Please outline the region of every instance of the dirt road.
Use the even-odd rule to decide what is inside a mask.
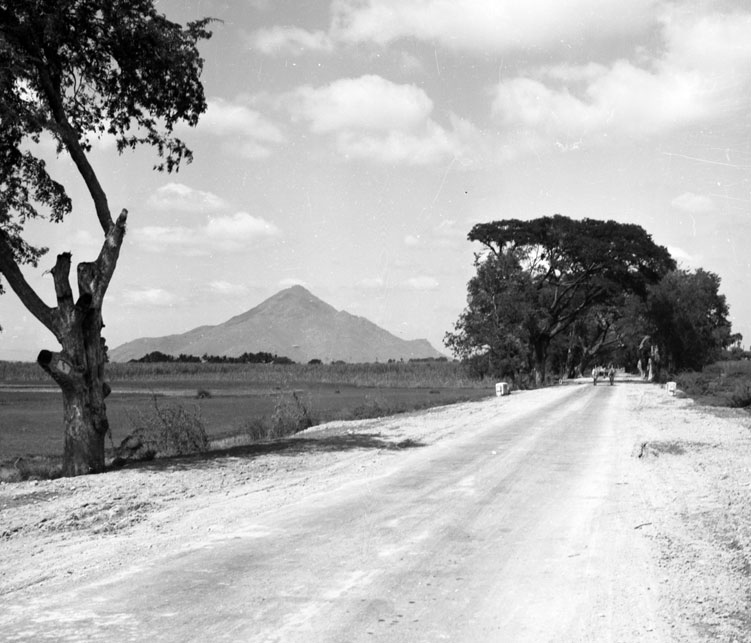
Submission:
[[[656,537],[676,527],[666,520],[660,533],[654,527],[661,497],[645,455],[646,407],[667,404],[674,415],[686,406],[651,386],[621,381],[615,386],[571,385],[456,406],[400,418],[318,428],[299,437],[298,448],[204,462],[185,461],[160,469],[119,472],[105,476],[126,507],[142,502],[143,520],[110,530],[91,527],[62,540],[54,529],[46,541],[34,541],[25,526],[16,530],[36,553],[25,564],[43,570],[38,574],[20,569],[6,577],[0,622],[4,640],[171,641],[633,641],[695,640],[696,610],[686,620],[686,600],[679,600],[687,570],[670,569],[664,543]],[[102,485],[88,477],[87,486],[36,503],[57,517],[64,499],[102,503]],[[731,641],[734,628],[706,629],[704,634],[726,634]],[[38,484],[30,493],[47,493],[57,481]],[[268,475],[252,477],[266,463]]]

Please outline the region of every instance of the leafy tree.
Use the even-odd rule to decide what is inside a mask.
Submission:
[[[207,18],[180,27],[156,11],[153,0],[0,0],[0,273],[28,310],[55,335],[62,348],[59,352],[41,351],[37,360],[62,389],[65,421],[64,474],[69,475],[101,471],[104,467],[104,439],[109,428],[104,400],[110,390],[104,379],[105,347],[102,335],[102,303],[118,260],[126,226],[127,210],[114,219],[105,193],[89,158],[94,138],[107,135],[114,138],[119,152],[143,145],[153,146],[159,155],[155,169],[171,172],[192,158],[190,151],[174,133],[175,125],[182,121],[195,125],[206,104],[200,77],[203,62],[197,50],[197,41],[210,37]],[[71,158],[87,188],[104,239],[97,260],[77,264],[77,298],[70,284],[71,253],[61,252],[52,270],[57,305],[50,306],[30,287],[20,268],[25,265],[36,267],[47,249],[32,246],[24,238],[24,225],[32,218],[60,222],[74,207],[63,186],[52,178],[36,144],[51,137],[59,154]]]
[[[663,361],[671,372],[688,369],[698,370],[720,358],[723,349],[737,341],[737,335],[732,335],[731,324],[727,318],[729,311],[725,296],[719,293],[720,279],[718,275],[698,268],[695,272],[677,270],[670,273],[650,289],[646,310],[650,326],[651,339],[660,349]]]
[[[676,265],[667,250],[655,244],[643,228],[638,225],[588,219],[578,221],[559,215],[526,221],[510,219],[475,225],[467,237],[484,245],[484,253],[476,255],[475,264],[479,273],[468,286],[468,306],[457,323],[454,333],[447,336],[447,343],[460,356],[468,354],[467,347],[472,347],[476,354],[508,356],[511,339],[525,348],[537,383],[544,381],[551,342],[598,308],[613,306],[624,294],[633,293],[645,297],[649,285],[655,283]],[[495,266],[514,266],[517,274],[512,278],[505,276],[491,283],[483,275]],[[518,286],[521,279],[526,283],[522,296]]]
[[[534,325],[533,314],[537,308],[536,291],[529,274],[524,271],[514,252],[475,257],[475,266],[477,273],[468,284],[468,305],[455,325],[455,331],[447,333],[443,342],[454,354],[468,364],[472,375],[477,377],[492,376],[512,379],[519,385],[532,368],[528,347],[530,340],[530,329]]]

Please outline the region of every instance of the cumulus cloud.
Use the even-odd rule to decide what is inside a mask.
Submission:
[[[492,108],[499,120],[507,129],[549,142],[587,137],[590,143],[593,137],[615,135],[646,135],[689,124],[708,114],[705,87],[701,77],[691,70],[652,71],[640,68],[621,59],[609,68],[599,67],[597,75],[591,67],[586,73],[591,76],[585,87],[548,83],[532,78],[516,78],[500,82],[496,88]]]
[[[412,38],[441,44],[454,49],[501,53],[520,48],[560,47],[562,43],[595,38],[605,40],[614,36],[635,33],[654,21],[656,0],[632,0],[627,4],[619,0],[570,0],[565,3],[553,0],[431,0],[340,0],[334,5],[331,33],[339,41],[351,43],[373,42],[384,45],[398,39]]]
[[[273,146],[282,143],[286,140],[284,134],[280,128],[264,115],[240,101],[229,101],[219,98],[209,99],[206,113],[202,116],[197,128],[199,133],[212,135],[223,139],[223,149],[235,155],[252,160],[268,157],[273,152]]]
[[[318,88],[305,85],[288,97],[287,104],[294,117],[308,122],[313,133],[335,135],[337,149],[345,156],[369,159],[384,163],[422,165],[458,157],[468,163],[469,139],[480,139],[478,131],[470,122],[451,115],[449,130],[432,120],[433,103],[424,90],[414,85],[394,83],[377,75],[366,75],[358,78],[344,78]]]
[[[249,45],[254,50],[267,55],[282,53],[287,54],[302,54],[308,51],[330,52],[333,47],[333,42],[327,33],[320,31],[308,31],[300,28],[288,26],[276,26],[270,28],[260,29],[252,33],[249,38]]]
[[[345,78],[337,80],[326,86],[318,88],[307,86],[298,89],[299,106],[298,114],[310,122],[312,130],[319,133],[351,129],[362,129],[376,131],[406,130],[425,122],[433,109],[433,103],[423,90],[413,85],[401,85],[393,83],[377,75],[367,75],[357,78]]]
[[[664,48],[658,57],[649,58],[643,52],[637,61],[620,59],[610,64],[562,65],[535,69],[523,76],[501,80],[493,90],[492,112],[509,136],[511,147],[520,152],[554,146],[566,150],[616,137],[639,137],[668,131],[713,118],[743,104],[751,81],[751,15],[707,15],[699,17],[674,11],[663,13],[661,32]]]
[[[711,198],[703,195],[698,195],[691,192],[685,192],[671,201],[671,206],[679,210],[692,214],[701,214],[713,212],[715,209],[715,205]]]
[[[410,289],[423,291],[436,290],[439,286],[439,282],[431,276],[418,276],[407,279],[403,284]]]
[[[238,212],[233,215],[212,217],[205,225],[194,228],[182,226],[147,226],[136,229],[133,234],[134,241],[146,250],[155,252],[174,251],[193,256],[206,255],[216,252],[237,252],[244,251],[250,246],[263,240],[279,236],[281,232],[275,225],[263,219],[244,212]]]
[[[330,52],[337,46],[370,43],[384,46],[398,40],[419,40],[477,54],[502,53],[520,49],[560,48],[568,44],[589,41],[609,42],[613,38],[640,32],[654,23],[660,0],[582,0],[527,0],[523,3],[516,0],[336,0],[332,5],[332,17],[328,32],[317,30],[312,31],[292,26],[277,26],[256,30],[249,38],[251,48],[264,54],[298,55],[307,51]]]
[[[212,193],[194,189],[181,183],[170,182],[156,190],[147,200],[147,204],[150,208],[160,211],[201,212],[217,211],[227,207],[227,203],[220,197]]]
[[[666,43],[666,63],[678,68],[694,69],[717,73],[721,82],[725,74],[734,74],[738,66],[751,64],[751,14],[738,12],[724,13],[709,13],[697,15],[689,11],[681,11],[681,7],[674,7],[672,11],[664,14],[664,36]]]

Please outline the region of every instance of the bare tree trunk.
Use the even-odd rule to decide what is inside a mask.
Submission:
[[[105,438],[109,430],[105,400],[111,389],[104,379],[104,366],[106,359],[104,344],[101,334],[102,325],[100,311],[93,309],[84,316],[81,324],[68,329],[65,338],[63,351],[59,353],[41,351],[37,360],[39,364],[59,385],[63,394],[64,428],[63,475],[70,476],[102,472],[105,466],[104,455]]]
[[[546,374],[546,369],[548,341],[543,339],[535,342],[534,347],[534,366],[535,386],[538,387],[544,385]]]
[[[70,282],[71,254],[60,253],[52,270],[57,304],[54,308],[48,307],[29,286],[13,259],[12,248],[0,229],[0,271],[24,304],[56,337],[62,348],[61,352],[40,351],[37,363],[51,376],[60,387],[63,395],[65,431],[63,473],[70,476],[104,471],[104,444],[109,428],[104,401],[111,389],[105,381],[106,348],[101,333],[103,326],[101,308],[105,294],[115,268],[125,232],[127,211],[123,210],[117,220],[109,223],[101,251],[95,261],[78,263],[77,270],[78,299],[74,300]]]
[[[107,421],[106,412],[103,408],[97,412],[91,410],[88,399],[87,390],[76,392],[63,391],[65,432],[63,458],[63,475],[68,476],[102,472],[105,467],[104,452]]]

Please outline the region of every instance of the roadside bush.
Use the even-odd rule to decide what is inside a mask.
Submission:
[[[293,392],[289,395],[280,395],[276,402],[274,410],[271,417],[271,437],[281,437],[299,432],[305,430],[313,425],[313,421],[306,406],[300,399],[297,393]]]
[[[62,476],[62,458],[53,456],[30,456],[15,459],[13,462],[7,462],[0,465],[0,482],[18,482],[28,480],[36,480],[55,479]]]
[[[243,433],[252,442],[279,438],[294,434],[313,426],[315,422],[306,406],[296,392],[278,394],[271,418],[254,418],[246,421],[242,428]]]
[[[187,408],[180,404],[171,404],[160,406],[155,395],[152,408],[147,411],[140,411],[134,416],[128,416],[134,430],[123,443],[129,442],[128,450],[138,450],[140,457],[185,455],[208,451],[209,441],[206,429],[198,407]]]
[[[730,396],[730,405],[735,408],[745,408],[751,406],[751,384],[746,381],[736,383],[734,388]]]
[[[254,442],[269,439],[271,432],[270,424],[264,418],[253,418],[245,422],[242,428],[243,433],[250,442]]]

